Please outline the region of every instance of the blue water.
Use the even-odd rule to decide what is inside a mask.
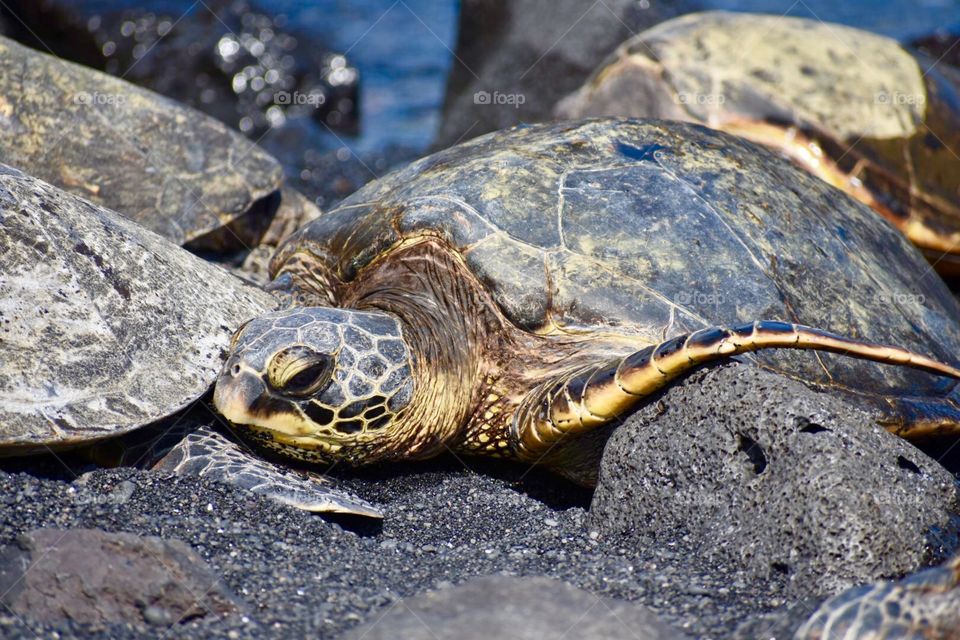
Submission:
[[[315,36],[320,45],[345,52],[361,73],[361,134],[354,138],[343,137],[336,141],[363,155],[391,146],[422,150],[428,146],[437,128],[445,84],[455,46],[459,2],[453,0],[254,0],[255,6],[275,14],[285,14],[296,30]],[[701,0],[704,8],[750,11],[805,17],[850,25],[905,40],[929,33],[938,28],[960,30],[960,0],[897,0],[886,2],[870,0]],[[192,0],[149,0],[145,3],[126,0],[92,0],[105,6],[143,5],[175,12],[202,11],[204,6]],[[584,0],[585,10],[594,0]]]
[[[434,0],[324,0],[318,1],[281,0],[270,3],[271,10],[286,12],[301,28],[319,34],[326,45],[345,53],[361,72],[361,136],[347,143],[358,152],[369,151],[388,145],[421,149],[429,143],[438,125],[440,107],[456,41],[458,3]]]
[[[347,52],[361,73],[362,135],[356,140],[344,140],[347,146],[359,152],[372,151],[387,145],[425,149],[437,128],[446,79],[455,46],[459,2],[452,0],[277,0],[268,5],[275,11],[287,13],[302,29],[322,36],[322,41]],[[704,8],[750,11],[805,17],[844,24],[877,32],[902,40],[907,40],[943,27],[960,29],[960,0],[896,0],[887,2],[872,0],[704,0]],[[594,1],[584,0],[585,10]]]
[[[345,53],[361,74],[362,133],[354,138],[340,137],[350,148],[360,153],[373,151],[391,146],[423,150],[428,145],[438,125],[439,111],[455,45],[459,2],[447,0],[251,0],[252,7],[266,13],[286,16],[290,30],[314,38],[321,48]],[[84,6],[92,11],[136,7],[175,16],[182,16],[209,10],[208,5],[197,0],[84,0]],[[304,135],[315,136],[318,131],[305,131]]]

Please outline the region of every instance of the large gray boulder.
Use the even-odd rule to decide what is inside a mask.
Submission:
[[[660,0],[607,0],[590,4],[576,0],[464,0],[461,4],[459,35],[453,65],[447,86],[440,129],[435,147],[442,148],[491,131],[520,123],[550,120],[555,103],[564,96],[579,87],[596,66],[626,38],[671,17],[697,9],[693,0],[667,2]]]
[[[410,640],[484,640],[491,638],[510,640],[539,640],[543,638],[576,638],[580,640],[668,640],[687,637],[660,621],[650,610],[639,605],[596,595],[557,580],[541,577],[486,576],[472,579],[458,586],[433,591],[404,600],[377,619],[356,629],[347,637],[351,640],[387,640],[395,638]]]
[[[893,436],[832,394],[818,393],[801,384],[751,366],[737,363],[696,373],[641,410],[614,434],[607,445],[590,516],[591,525],[608,541],[626,535],[634,545],[656,545],[658,540],[687,536],[691,546],[718,563],[743,567],[758,581],[785,577],[787,593],[795,597],[828,595],[884,577],[904,575],[949,553],[956,542],[958,494],[952,475],[913,445]]]

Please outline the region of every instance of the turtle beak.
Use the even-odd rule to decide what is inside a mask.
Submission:
[[[252,418],[251,411],[257,401],[266,391],[264,385],[259,376],[238,364],[229,361],[217,380],[215,388],[213,401],[218,411],[231,422],[237,424],[250,424]]]
[[[213,400],[216,408],[232,425],[243,427],[256,427],[267,430],[274,434],[284,434],[295,437],[312,435],[314,430],[291,401],[274,396],[267,390],[259,372],[247,368],[231,359],[227,364],[216,383]]]

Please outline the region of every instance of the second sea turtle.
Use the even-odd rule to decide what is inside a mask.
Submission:
[[[559,103],[556,114],[563,118],[606,116],[667,118],[701,123],[774,148],[817,176],[872,207],[901,230],[946,275],[960,272],[960,117],[960,72],[948,64],[941,64],[886,37],[845,26],[794,17],[722,12],[689,14],[663,23],[628,39],[599,67],[581,89]]]
[[[208,115],[118,78],[48,55],[0,37],[0,62],[12,72],[0,74],[0,161],[119,213],[174,242],[206,255],[244,254],[260,247],[274,248],[285,232],[320,215],[315,205],[284,183],[281,164],[257,145]]]

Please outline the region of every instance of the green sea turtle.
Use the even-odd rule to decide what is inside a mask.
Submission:
[[[360,465],[389,460],[425,458],[449,451],[539,463],[584,484],[594,483],[604,439],[623,417],[687,371],[742,353],[759,365],[849,399],[896,433],[909,437],[957,430],[960,420],[955,391],[960,371],[951,365],[960,349],[959,303],[908,241],[865,206],[766,150],[734,136],[688,123],[603,119],[534,126],[494,133],[422,159],[367,186],[286,240],[272,261],[272,289],[285,296],[289,306],[252,319],[237,330],[215,388],[214,404],[241,434],[265,448],[295,459]],[[905,613],[950,610],[960,597],[955,585],[921,573],[919,587],[897,601]],[[872,610],[876,593],[862,590],[820,612]],[[882,631],[903,620],[892,614],[866,620],[861,628]],[[935,582],[937,598],[928,600],[922,586]]]
[[[263,446],[299,459],[357,464],[400,458],[425,458],[449,450],[542,463],[580,482],[594,482],[602,438],[587,444],[572,437],[607,429],[657,390],[695,366],[755,350],[756,363],[848,397],[896,433],[910,437],[955,430],[960,418],[953,391],[958,370],[949,365],[960,351],[960,305],[905,240],[867,208],[753,144],[689,123],[602,120],[522,128],[487,136],[428,157],[363,188],[337,208],[290,236],[273,259],[271,288],[287,295],[292,307],[259,316],[239,329],[215,389],[215,405],[237,428]],[[846,356],[915,367],[941,375],[879,365]],[[848,338],[799,325],[811,325],[853,336]],[[867,344],[868,339],[904,348]],[[800,351],[766,351],[776,346]]]
[[[201,402],[222,366],[234,327],[253,315],[267,313],[277,305],[273,297],[119,215],[0,164],[0,362],[0,458],[89,447],[96,462],[108,457],[118,462],[149,464],[159,457],[159,468],[181,474],[199,475],[261,493],[283,503],[312,511],[340,511],[377,516],[375,508],[322,482],[252,458],[213,427],[217,421]]]
[[[778,150],[812,173],[870,205],[907,235],[945,275],[960,273],[960,84],[960,73],[886,37],[848,27],[799,18],[709,11],[675,18],[630,38],[600,65],[583,87],[556,106],[559,118],[598,116],[653,117],[692,121],[739,135]]]
[[[320,214],[314,205],[283,183],[282,167],[270,154],[220,122],[193,109],[109,75],[47,55],[0,37],[0,61],[12,72],[0,74],[0,161],[117,212],[176,243],[186,245],[196,251],[224,253],[244,252],[261,245],[275,246],[286,227],[301,225]]]

